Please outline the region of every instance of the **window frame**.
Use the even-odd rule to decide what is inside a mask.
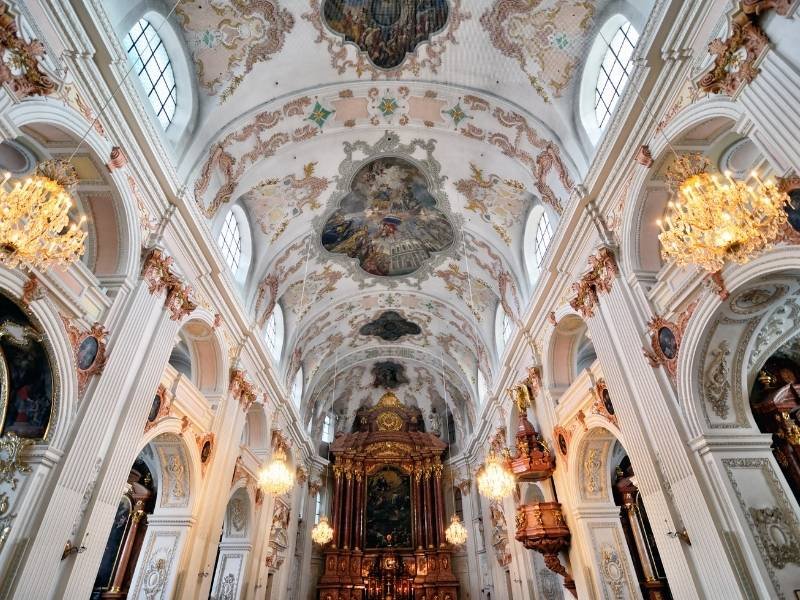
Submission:
[[[135,22],[123,38],[123,48],[130,66],[135,72],[157,120],[165,132],[174,124],[178,108],[178,87],[171,56],[157,26],[145,15]],[[158,85],[162,80],[167,89],[163,97]],[[159,54],[163,54],[164,58],[159,60]],[[165,65],[158,64],[164,59]],[[155,63],[156,69],[149,68]],[[144,50],[150,52],[145,57]],[[154,93],[157,98],[154,102]],[[140,29],[134,34],[136,28]]]
[[[219,233],[217,237],[217,244],[222,253],[226,263],[233,274],[238,273],[242,258],[242,237],[241,228],[234,212],[231,210],[226,215]]]
[[[595,85],[595,116],[598,127],[602,132],[610,121],[629,82],[633,71],[633,58],[640,37],[638,31],[627,18],[624,23],[617,28],[611,37],[601,35],[605,48]],[[610,101],[606,102],[605,96],[608,89],[612,90]],[[630,54],[626,61],[622,60],[623,49]],[[614,77],[617,66],[621,71],[618,77]],[[609,56],[613,58],[609,62]]]

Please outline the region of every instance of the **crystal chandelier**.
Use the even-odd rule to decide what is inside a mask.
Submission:
[[[708,174],[710,162],[699,153],[678,156],[667,172],[668,181],[677,193],[677,202],[670,201],[666,226],[659,220],[662,257],[666,260],[673,259],[680,266],[695,264],[712,273],[722,269],[727,260],[745,264],[757,254],[771,247],[787,220],[785,207],[789,200],[788,194],[779,191],[774,182],[764,182],[753,172],[754,183],[734,180],[727,172],[722,180],[716,175]]]
[[[334,532],[328,521],[327,516],[321,516],[319,521],[312,530],[311,535],[313,542],[323,546],[330,542],[333,538]]]
[[[503,456],[498,456],[494,449],[490,450],[485,463],[481,466],[476,475],[479,492],[483,495],[492,500],[498,501],[511,495],[516,485],[516,481],[508,463],[510,456],[508,449],[503,450]]]
[[[35,175],[14,183],[9,183],[10,174],[6,174],[0,185],[0,264],[10,268],[21,266],[45,270],[56,265],[67,266],[77,260],[83,253],[86,234],[81,227],[86,218],[77,223],[70,224],[69,212],[73,202],[67,189],[77,181],[75,170],[70,163],[62,161],[48,161],[39,165]]]
[[[291,489],[294,484],[294,474],[288,467],[286,461],[286,455],[283,447],[278,447],[273,453],[272,461],[259,473],[259,486],[266,492],[277,496],[285,493]]]
[[[467,530],[456,513],[451,517],[451,522],[445,531],[445,537],[449,543],[455,546],[460,546],[466,543],[467,539]]]

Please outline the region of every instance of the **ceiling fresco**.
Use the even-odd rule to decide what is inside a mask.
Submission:
[[[257,329],[263,327],[277,305],[282,308],[286,340],[277,373],[288,389],[296,370],[302,367],[305,382],[301,412],[316,427],[326,406],[351,419],[360,404],[372,404],[393,383],[402,401],[419,406],[428,421],[430,412],[443,417],[449,407],[461,432],[476,423],[478,370],[490,383],[500,370],[494,327],[498,305],[518,324],[531,291],[523,250],[526,219],[536,204],[547,204],[559,215],[574,199],[575,183],[588,168],[592,154],[576,131],[576,82],[609,0],[183,0],[176,11],[194,67],[198,86],[196,124],[185,148],[179,148],[176,170],[187,182],[197,208],[214,231],[233,203],[243,207],[251,224],[254,252],[242,295]]]
[[[397,68],[417,46],[428,40],[446,26],[450,9],[447,0],[426,0],[411,2],[403,2],[396,0],[322,0],[323,21],[333,32],[343,35],[345,40],[354,44],[367,56],[372,64],[383,69]]]
[[[453,245],[454,229],[448,218],[437,208],[437,202],[428,189],[428,182],[418,167],[402,157],[387,156],[373,160],[359,169],[350,186],[350,190],[340,203],[338,208],[326,221],[321,234],[322,246],[330,252],[356,258],[361,268],[372,275],[383,276],[407,275],[414,272],[435,253],[441,252]]]
[[[384,311],[376,319],[361,326],[358,331],[362,336],[376,336],[385,341],[389,341],[394,342],[404,336],[411,335],[419,335],[422,331],[419,325],[404,318],[397,311]]]

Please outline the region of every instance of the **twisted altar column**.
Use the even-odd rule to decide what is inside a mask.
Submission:
[[[437,509],[436,514],[437,525],[436,530],[439,545],[444,545],[445,539],[444,530],[445,532],[445,512],[442,485],[443,464],[439,463],[434,466],[434,477],[433,479],[435,500]]]

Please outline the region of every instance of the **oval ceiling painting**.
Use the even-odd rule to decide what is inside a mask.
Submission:
[[[322,13],[327,26],[334,32],[344,36],[345,40],[354,44],[369,57],[370,61],[379,68],[392,69],[402,64],[407,54],[413,53],[418,45],[429,40],[436,33],[444,28],[448,20],[449,10],[448,0],[324,0]]]
[[[403,276],[414,272],[435,253],[447,250],[454,242],[454,229],[445,214],[437,208],[437,203],[427,186],[427,180],[419,169],[409,161],[396,157],[382,157],[368,163],[357,172],[351,183],[350,190],[341,201],[339,207],[324,225],[321,238],[322,245],[327,250],[357,259],[362,269],[375,276]]]

